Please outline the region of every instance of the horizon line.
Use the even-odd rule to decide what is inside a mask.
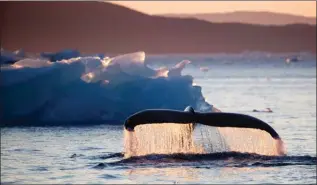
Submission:
[[[292,11],[292,9],[282,11],[274,9],[275,6],[269,7],[264,8],[261,6],[255,8],[254,3],[260,2],[271,2],[269,1],[248,1],[246,2],[254,4],[249,5],[249,10],[243,7],[248,7],[235,4],[237,7],[231,6],[234,8],[228,8],[222,4],[218,5],[219,9],[214,9],[207,10],[198,6],[203,6],[199,3],[225,3],[230,1],[195,1],[197,2],[191,1],[135,1],[131,0],[127,1],[115,1],[101,0],[102,2],[106,2],[120,6],[149,15],[156,15],[158,16],[168,14],[184,14],[188,15],[203,14],[223,14],[237,12],[264,12],[280,14],[290,15],[308,18],[316,18],[316,9],[312,9],[312,11],[308,11],[307,6],[300,6],[297,8],[301,9],[306,8],[305,12],[311,12],[308,14],[301,11],[294,13],[296,11]],[[169,12],[165,12],[166,8],[161,8],[165,5],[161,3],[184,3],[182,2],[190,3],[197,3],[196,10],[189,8],[185,6],[180,10],[180,9],[169,10]],[[152,3],[156,4],[156,10],[149,6],[151,2]],[[316,1],[297,1],[302,3],[306,3],[310,2],[315,3],[316,8]],[[286,2],[288,1],[272,1],[272,3],[279,3]],[[246,1],[237,1],[232,2],[235,3],[242,3]],[[289,1],[292,2],[297,2],[295,1]],[[311,13],[314,12],[314,14]],[[152,8],[152,12],[151,9]]]
[[[191,15],[208,14],[221,14],[238,13],[242,12],[253,13],[269,13],[285,15],[295,16],[299,17],[310,18],[316,18],[316,16],[310,16],[294,14],[290,13],[278,12],[274,11],[258,10],[236,10],[238,11],[233,11],[215,12],[209,12],[191,13],[162,13],[152,14],[148,14],[144,12],[141,12],[148,15],[155,15],[159,16],[166,15]],[[139,10],[131,9],[137,11]]]

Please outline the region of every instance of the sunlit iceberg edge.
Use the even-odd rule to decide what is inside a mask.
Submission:
[[[153,108],[157,109],[164,108],[182,110],[187,106],[191,106],[195,109],[201,111],[211,111],[211,105],[206,102],[202,94],[201,87],[193,85],[193,77],[188,75],[182,75],[181,72],[190,61],[186,60],[181,61],[173,67],[164,67],[157,69],[152,69],[145,64],[145,54],[143,51],[118,56],[110,58],[102,55],[86,56],[80,56],[79,53],[68,52],[31,57],[20,56],[18,60],[1,66],[1,79],[0,83],[1,93],[1,105],[0,126],[24,126],[75,125],[112,124],[123,124],[123,121],[130,115],[140,110]]]

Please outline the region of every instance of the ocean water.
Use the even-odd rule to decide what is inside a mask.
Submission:
[[[298,62],[286,64],[283,58],[279,58],[248,56],[242,58],[238,56],[225,57],[175,56],[150,56],[146,59],[154,68],[162,65],[154,62],[171,58],[176,61],[188,58],[193,62],[184,69],[183,74],[188,74],[194,77],[194,83],[202,87],[203,94],[208,102],[224,112],[233,112],[247,114],[261,119],[268,123],[279,133],[285,144],[287,155],[279,157],[230,152],[199,155],[153,155],[128,159],[123,158],[123,125],[101,125],[78,127],[23,127],[1,128],[1,183],[127,183],[167,183],[171,184],[180,183],[227,183],[301,183],[316,183],[316,61],[315,57]],[[252,112],[253,109],[263,110],[268,107],[272,109],[273,113]],[[199,66],[208,66],[209,72],[203,72],[199,70]]]

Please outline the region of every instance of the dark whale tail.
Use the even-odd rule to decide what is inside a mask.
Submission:
[[[226,127],[249,128],[258,129],[263,130],[267,132],[275,139],[280,139],[280,137],[276,131],[268,124],[254,117],[248,115],[233,113],[216,112],[206,113],[195,112],[192,107],[187,107],[184,111],[180,111],[164,109],[150,109],[142,111],[132,115],[125,121],[124,126],[126,130],[133,131],[137,125],[148,124],[168,123],[185,124],[193,124],[194,127],[198,123],[205,125],[219,127]]]

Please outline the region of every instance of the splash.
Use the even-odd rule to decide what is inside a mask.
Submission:
[[[275,155],[273,156],[281,155],[285,155],[285,151],[283,141],[280,139],[276,139],[272,138],[270,134],[261,130],[256,129],[242,128],[218,128],[219,131],[231,151],[246,153],[254,153],[262,155]]]
[[[224,128],[212,127],[198,124],[193,130],[193,124],[180,124],[167,123],[163,124],[152,124],[138,125],[132,132],[130,131],[124,130],[125,158],[155,154],[176,154],[180,153],[187,154],[203,154],[221,152],[229,152],[252,153],[263,155],[273,156],[284,155],[285,151],[282,139],[274,139],[267,133],[261,130],[256,129],[234,128]]]
[[[194,136],[200,140],[198,140],[204,148],[207,153],[224,152],[254,153],[256,154],[270,156],[276,156],[285,155],[286,152],[283,141],[280,139],[275,139],[268,133],[262,130],[249,128],[243,128],[221,127],[213,127],[201,125],[195,129]]]
[[[137,126],[132,132],[124,130],[125,150],[125,157],[140,156],[152,154],[165,154],[186,153],[195,154],[204,153],[203,148],[196,146],[192,136],[193,124],[179,124],[167,123],[165,124],[161,124],[141,125]]]

